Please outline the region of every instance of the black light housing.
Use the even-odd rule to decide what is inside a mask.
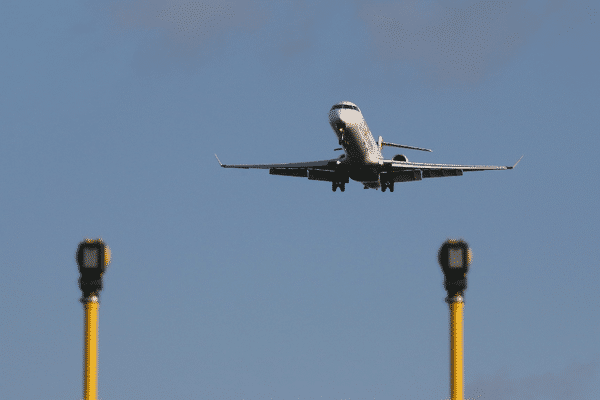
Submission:
[[[80,273],[79,286],[83,294],[83,298],[87,298],[94,295],[97,296],[102,289],[102,275],[106,269],[110,261],[110,251],[107,245],[100,239],[93,240],[87,239],[79,244],[76,255],[76,258]]]
[[[463,295],[464,291],[467,287],[467,274],[472,257],[472,253],[467,243],[461,239],[457,240],[448,239],[440,248],[438,254],[438,261],[441,267],[445,277],[444,286],[448,294],[448,299],[451,299],[458,295]]]

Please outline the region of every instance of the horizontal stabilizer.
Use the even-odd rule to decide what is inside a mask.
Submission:
[[[432,150],[430,149],[421,148],[417,147],[402,145],[392,143],[388,142],[384,142],[382,136],[379,136],[378,144],[380,149],[384,146],[396,147],[401,148],[405,148],[410,149],[423,151],[432,152]]]
[[[410,146],[402,145],[386,142],[382,142],[382,145],[385,146],[396,147],[401,148],[405,148],[410,149],[423,151],[432,152],[432,150],[430,149],[416,147]]]

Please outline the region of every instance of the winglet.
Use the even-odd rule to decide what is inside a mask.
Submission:
[[[522,155],[520,159],[512,166],[508,166],[507,169],[511,169],[515,168],[518,163],[520,162],[524,155]]]
[[[221,167],[223,167],[223,165],[220,161],[217,155],[216,154],[215,152],[215,157],[216,157]]]

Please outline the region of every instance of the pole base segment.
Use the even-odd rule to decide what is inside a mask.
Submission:
[[[463,393],[464,383],[463,370],[464,372],[463,359],[463,312],[464,302],[461,295],[457,295],[447,300],[449,304],[450,308],[450,364],[451,400],[464,400]]]
[[[98,321],[98,314],[99,302],[97,296],[91,296],[80,299],[84,306],[85,312],[84,335],[84,389],[83,387],[84,400],[97,400],[97,377]]]

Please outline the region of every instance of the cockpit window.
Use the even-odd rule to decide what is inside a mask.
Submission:
[[[338,104],[339,105],[335,105],[332,107],[332,111],[334,109],[353,109],[357,111],[359,111],[358,107],[352,105]]]

